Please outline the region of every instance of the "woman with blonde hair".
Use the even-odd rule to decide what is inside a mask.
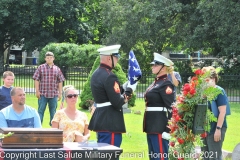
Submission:
[[[168,127],[168,120],[170,120],[172,115],[172,108],[171,106],[174,101],[174,86],[171,81],[167,77],[167,73],[172,72],[172,68],[173,62],[158,53],[154,53],[154,60],[150,63],[152,66],[152,73],[156,76],[153,82],[147,89],[144,95],[144,99],[145,101],[146,107],[143,120],[143,130],[146,134],[148,146],[149,158],[151,160],[165,160],[169,159],[164,155],[168,155],[169,143],[170,136],[169,133],[170,129]]]
[[[67,88],[65,92],[64,91],[65,97],[66,107],[62,109],[57,111],[51,123],[52,124],[52,128],[57,128],[63,130],[63,141],[66,142],[84,142],[88,140],[90,136],[90,131],[89,133],[88,127],[89,123],[87,115],[83,112],[82,112],[77,109],[79,91],[72,87],[68,87],[70,88]]]
[[[61,104],[60,105],[60,109],[63,109],[64,107],[65,95],[65,91],[69,88],[74,88],[74,86],[72,85],[67,85],[63,87],[62,98]]]

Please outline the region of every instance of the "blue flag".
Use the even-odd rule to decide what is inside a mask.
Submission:
[[[139,81],[142,75],[142,73],[140,67],[136,58],[133,51],[130,51],[129,54],[129,59],[128,74],[128,79],[131,85],[135,84],[138,80]]]

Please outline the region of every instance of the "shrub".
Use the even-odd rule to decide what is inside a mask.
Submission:
[[[100,63],[100,59],[101,58],[97,57],[93,65],[92,70],[91,70],[88,78],[84,85],[83,90],[80,96],[81,101],[79,105],[79,107],[80,107],[84,109],[88,109],[90,107],[88,102],[91,100],[93,100],[93,98],[90,86],[90,81],[93,73],[99,66]],[[126,75],[123,71],[120,65],[118,63],[113,70],[113,73],[116,74],[119,80],[120,84],[122,84],[127,81]],[[130,106],[134,106],[136,97],[136,95],[133,95],[131,99],[128,104]]]
[[[98,55],[97,49],[101,46],[99,45],[86,44],[80,45],[69,43],[51,43],[47,45],[41,50],[39,57],[39,64],[45,63],[45,54],[48,50],[49,51],[53,52],[55,57],[54,64],[58,65],[60,67],[64,66],[69,67],[77,66],[86,67],[90,67],[93,65],[94,61]]]

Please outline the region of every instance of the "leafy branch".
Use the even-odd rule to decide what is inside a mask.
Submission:
[[[0,133],[0,139],[2,139],[6,137],[12,136],[14,133],[12,132],[10,132],[7,134]]]

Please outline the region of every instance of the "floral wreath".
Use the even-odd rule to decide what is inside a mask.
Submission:
[[[215,99],[217,95],[221,94],[221,91],[217,88],[208,85],[208,80],[206,79],[210,77],[210,72],[204,72],[200,69],[197,69],[194,76],[190,78],[189,83],[185,83],[182,88],[181,94],[177,96],[176,101],[172,107],[172,117],[169,121],[169,125],[171,138],[169,144],[169,151],[170,159],[175,159],[180,160],[196,158],[195,147],[198,146],[202,147],[203,143],[202,138],[205,138],[207,136],[207,132],[210,128],[210,121],[216,121],[216,118],[211,111],[206,108],[206,113],[204,113],[206,118],[204,124],[204,131],[200,134],[193,133],[193,126],[195,110],[198,104],[206,104],[203,106],[207,107],[206,101],[211,101]]]

